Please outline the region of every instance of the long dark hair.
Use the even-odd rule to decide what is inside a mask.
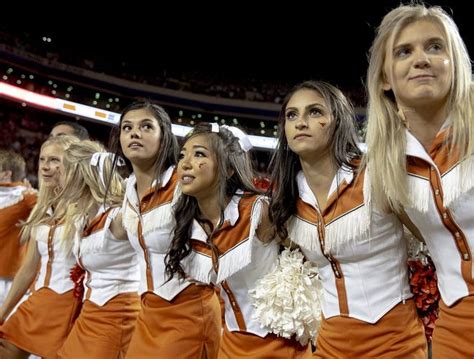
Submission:
[[[223,127],[219,127],[219,132],[212,132],[211,127],[206,124],[196,126],[193,130],[186,138],[184,144],[190,139],[199,135],[206,135],[210,143],[210,150],[217,160],[218,176],[219,206],[222,218],[229,197],[234,196],[239,189],[244,191],[245,195],[260,193],[253,183],[254,173],[250,158],[249,153],[242,150],[237,137],[234,136],[232,132]],[[192,251],[189,242],[191,235],[193,220],[195,219],[202,223],[209,223],[207,219],[203,217],[200,212],[196,198],[188,195],[182,194],[175,205],[174,210],[176,223],[172,242],[168,253],[166,257],[166,271],[170,279],[177,273],[180,278],[185,278],[185,273],[181,265],[181,261]],[[228,173],[233,173],[230,177]]]
[[[325,101],[330,111],[333,120],[330,124],[330,138],[329,145],[335,166],[355,169],[352,160],[361,156],[361,152],[357,145],[357,135],[355,127],[353,106],[340,90],[330,84],[320,81],[305,81],[295,86],[285,97],[279,115],[279,130],[277,147],[270,162],[272,187],[269,189],[270,201],[269,216],[275,227],[276,234],[282,239],[287,238],[288,234],[286,227],[286,222],[296,211],[296,200],[299,195],[296,177],[301,168],[300,157],[289,148],[285,131],[285,114],[288,103],[293,95],[298,91],[305,89],[317,92]]]
[[[131,163],[124,155],[120,143],[120,138],[121,126],[123,119],[128,112],[135,110],[144,109],[150,112],[156,119],[160,127],[161,131],[160,145],[157,156],[155,160],[155,179],[159,182],[161,176],[166,169],[173,165],[176,165],[178,156],[179,148],[177,140],[175,136],[172,132],[172,125],[171,120],[167,112],[160,106],[147,101],[137,101],[129,105],[122,111],[118,128],[114,128],[111,138],[110,148],[116,155],[113,162],[113,169],[116,169],[118,155],[124,159],[129,171],[133,171]],[[157,183],[156,190],[160,188],[159,183]]]

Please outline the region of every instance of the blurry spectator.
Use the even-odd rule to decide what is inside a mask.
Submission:
[[[25,160],[18,154],[12,151],[4,150],[0,150],[0,260],[0,306],[2,305],[6,295],[11,285],[12,280],[16,273],[20,265],[24,252],[24,247],[20,245],[20,222],[26,220],[36,201],[36,193],[31,188],[28,183],[24,183],[25,175]]]
[[[62,121],[55,124],[50,133],[50,137],[53,137],[65,135],[70,135],[75,136],[81,140],[89,140],[89,134],[87,130],[84,126],[77,124],[79,123],[68,121]]]

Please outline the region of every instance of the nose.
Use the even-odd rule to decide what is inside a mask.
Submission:
[[[180,161],[180,163],[181,169],[186,170],[191,169],[191,164],[187,156],[184,156]]]
[[[299,130],[304,129],[308,127],[306,116],[302,115],[295,121],[295,128]]]
[[[46,172],[50,170],[50,168],[49,161],[43,161],[42,163],[41,161],[40,167],[41,171],[46,171]]]
[[[133,126],[131,129],[129,135],[130,133],[131,138],[140,138],[141,136],[141,134],[138,128],[138,126]]]
[[[430,61],[429,57],[424,50],[418,50],[420,51],[416,51],[415,55],[414,66],[417,68],[425,68],[430,66]]]

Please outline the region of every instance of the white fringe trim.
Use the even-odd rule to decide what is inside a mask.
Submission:
[[[24,195],[23,194],[26,189],[27,191],[26,187],[22,186],[18,186],[16,187],[0,187],[0,209],[6,208],[14,205],[20,202],[24,199]]]
[[[444,204],[447,208],[463,194],[471,190],[474,186],[474,156],[472,156],[459,164],[448,173],[443,176],[442,179],[443,196]]]
[[[171,234],[171,227],[173,227],[175,218],[172,209],[171,203],[161,205],[160,207],[154,209],[142,216],[142,233],[144,237],[160,229],[166,228],[170,228],[170,236]]]
[[[340,218],[335,219],[328,225],[326,227],[325,250],[335,254],[337,254],[341,247],[353,241],[357,238],[367,234],[370,226],[370,217],[368,209],[363,203],[360,206],[353,209],[348,213],[343,214]]]
[[[122,223],[123,228],[129,233],[136,237],[137,236],[138,228],[139,216],[127,201],[123,206]]]
[[[181,188],[178,184],[175,189],[171,203],[162,204],[162,205],[152,210],[144,215],[147,219],[142,222],[142,233],[144,236],[158,229],[169,227],[174,225],[174,212],[173,208],[181,195]],[[139,215],[127,200],[126,198],[123,206],[124,210],[122,220],[122,224],[125,230],[135,236],[137,236],[138,228]]]
[[[306,221],[301,218],[296,216],[292,216],[288,222],[288,235],[290,240],[295,243],[302,247],[311,251],[315,251],[320,247],[318,229],[316,225]]]
[[[200,253],[193,250],[189,256],[182,261],[182,265],[185,272],[188,278],[187,279],[191,281],[197,281],[206,284],[210,284],[212,280],[213,268],[212,258]]]
[[[250,228],[249,237],[223,255],[219,257],[219,270],[217,278],[217,284],[225,280],[233,274],[244,268],[246,266],[252,262],[252,245],[254,240],[258,240],[256,233],[258,227],[260,223],[264,198],[263,196],[259,196],[254,203],[251,211]]]
[[[432,196],[432,190],[430,185],[429,180],[422,178],[417,177],[410,174],[408,176],[408,184],[410,191],[409,195],[411,200],[411,207],[422,213],[427,213],[429,208],[429,202]]]
[[[105,243],[109,238],[114,237],[110,230],[111,221],[118,215],[120,208],[113,208],[108,214],[103,228],[93,233],[89,236],[81,239],[80,250],[81,256],[91,253],[98,253],[102,251],[105,245]]]

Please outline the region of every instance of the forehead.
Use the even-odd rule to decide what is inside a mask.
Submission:
[[[187,140],[186,141],[183,146],[183,149],[187,149],[189,150],[193,148],[195,146],[202,146],[209,150],[211,150],[210,146],[211,146],[209,135],[205,134],[198,134],[200,135],[193,136]]]
[[[122,122],[125,121],[132,122],[132,123],[141,121],[147,119],[149,119],[158,123],[158,120],[151,110],[144,108],[140,109],[138,109],[132,110],[126,113],[123,117]]]
[[[422,41],[428,38],[440,38],[446,40],[446,37],[442,25],[437,21],[433,19],[422,19],[410,23],[402,27],[398,33],[395,37],[393,42],[395,46],[400,43]]]
[[[288,101],[287,108],[292,107],[303,107],[307,105],[307,104],[311,104],[316,103],[326,105],[326,101],[324,99],[316,90],[308,89],[300,89],[294,93]]]
[[[47,144],[41,148],[41,155],[46,156],[51,156],[53,155],[58,156],[62,156],[64,152],[61,146],[57,144]]]

